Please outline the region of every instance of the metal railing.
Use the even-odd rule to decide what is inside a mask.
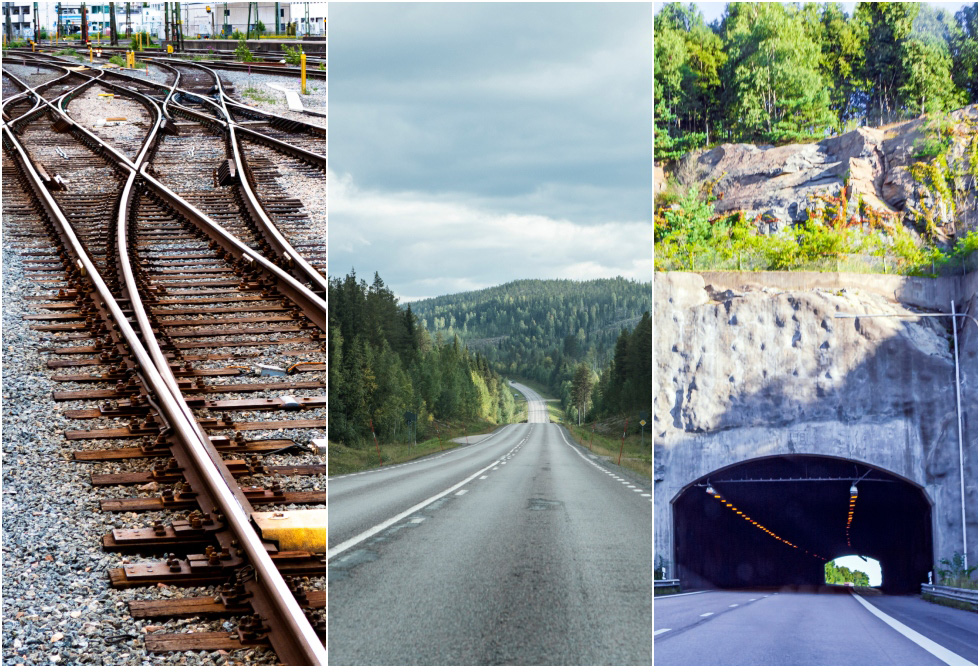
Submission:
[[[978,591],[976,590],[959,588],[926,583],[921,584],[922,594],[956,600],[974,605],[978,605]]]
[[[654,588],[673,587],[680,587],[679,579],[666,579],[660,580],[654,579]]]

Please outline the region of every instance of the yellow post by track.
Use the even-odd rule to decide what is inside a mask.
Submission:
[[[90,63],[94,62],[93,61],[93,50],[91,46],[92,45],[89,45],[90,59]]]
[[[300,59],[301,63],[301,90],[304,95],[307,95],[306,80],[306,57],[305,53],[301,53]]]

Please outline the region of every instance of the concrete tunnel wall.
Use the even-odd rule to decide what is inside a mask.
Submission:
[[[850,296],[839,287],[830,288],[836,295],[813,289],[801,290],[798,277],[788,292],[762,285],[757,273],[713,275],[714,287],[697,274],[673,273],[655,276],[655,362],[657,367],[654,430],[655,565],[665,564],[669,576],[674,576],[673,503],[686,486],[715,471],[746,460],[775,455],[806,454],[848,459],[886,471],[921,487],[930,503],[933,564],[962,550],[960,475],[951,344],[937,319],[925,332],[909,325],[886,329],[862,319],[863,338],[841,335],[849,326],[830,323],[832,351],[855,347],[847,338],[866,348],[845,362],[824,352],[796,354],[788,349],[818,348],[813,332],[799,326],[809,320],[817,325],[842,303],[841,312],[908,312],[906,305],[883,301],[881,297],[904,295],[892,275],[877,296]],[[968,564],[977,564],[977,332],[972,320],[958,322],[962,389]],[[925,307],[931,281],[938,304],[950,296],[957,297],[957,310],[977,315],[976,273],[961,277],[915,280],[916,304]],[[736,380],[751,353],[744,329],[733,336],[731,326],[745,323],[757,315],[756,336],[783,359],[769,360],[769,376],[749,391]],[[773,324],[786,324],[790,318],[797,329],[790,343]],[[794,406],[793,398],[815,384],[818,391]],[[810,362],[790,375],[785,362]],[[740,300],[754,299],[751,310],[738,310]],[[787,301],[797,312],[789,318],[783,310]],[[872,288],[874,276],[867,276],[862,285]],[[768,273],[766,283],[779,279]]]

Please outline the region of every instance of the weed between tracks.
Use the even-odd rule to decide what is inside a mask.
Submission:
[[[439,433],[441,437],[432,437],[413,445],[409,443],[395,443],[381,444],[380,449],[383,466],[407,462],[422,457],[461,446],[453,438],[489,433],[501,426],[481,420],[472,420],[465,423],[457,421],[440,423]],[[372,441],[359,446],[348,446],[330,441],[328,445],[328,476],[334,476],[362,471],[367,469],[379,467],[378,449]]]
[[[243,90],[242,95],[257,101],[276,104],[277,98],[263,94],[260,90],[253,87],[248,87]]]

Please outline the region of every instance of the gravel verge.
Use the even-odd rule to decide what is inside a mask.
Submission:
[[[244,104],[288,118],[318,126],[325,127],[326,118],[290,111],[287,105],[285,93],[267,86],[271,83],[300,92],[300,83],[296,77],[291,77],[221,70],[221,76],[236,86],[232,98]],[[300,98],[306,108],[322,111],[326,110],[326,83],[319,80],[307,79],[307,95],[300,94]],[[275,102],[256,99],[245,89],[255,89],[261,98],[272,98]]]

